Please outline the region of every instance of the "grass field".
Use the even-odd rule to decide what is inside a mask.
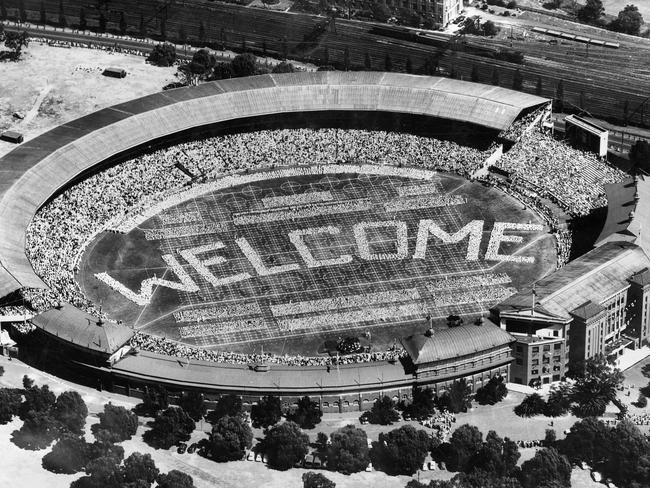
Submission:
[[[334,176],[313,175],[263,181],[253,186],[235,187],[198,197],[163,212],[127,234],[103,233],[86,249],[78,279],[87,296],[113,317],[144,331],[197,346],[247,352],[263,350],[267,352],[313,354],[323,350],[324,340],[371,331],[373,346],[385,348],[401,337],[425,328],[425,318],[441,319],[454,312],[470,320],[523,285],[544,275],[555,266],[555,242],[535,214],[505,194],[452,175],[436,175],[431,182],[366,174],[338,174]],[[141,306],[95,277],[102,272],[137,294],[143,281],[153,277],[176,281],[162,255],[174,256],[196,285],[196,289],[181,291],[158,285],[149,304]],[[474,220],[483,222],[482,240],[475,260],[467,260],[468,240],[442,245],[431,236],[424,258],[414,258],[421,220],[429,219],[452,234]],[[534,256],[533,264],[489,261],[484,256],[496,221],[540,224],[539,230],[506,232],[522,236],[522,243],[502,243],[500,253]],[[317,264],[308,264],[288,235],[296,230],[325,227],[329,230],[302,237]],[[199,250],[201,260],[212,260],[207,274],[188,261],[188,251],[217,243],[218,248]],[[365,233],[369,249],[363,251],[355,224],[370,222]],[[231,283],[214,282],[224,276],[241,277]],[[254,260],[260,259],[269,270],[265,277]],[[439,204],[440,196],[457,199],[453,204]],[[250,248],[242,247],[242,237]]]

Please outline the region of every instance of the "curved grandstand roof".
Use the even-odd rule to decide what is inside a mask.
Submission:
[[[230,120],[280,113],[323,111],[378,111],[430,116],[466,122],[497,130],[506,129],[524,109],[544,104],[546,99],[498,87],[442,78],[378,72],[319,72],[259,76],[206,83],[196,87],[166,91],[107,108],[64,124],[25,143],[0,160],[0,297],[22,287],[44,287],[26,258],[24,249],[26,228],[39,207],[68,182],[83,172],[116,155],[154,140],[189,129]]]
[[[599,246],[614,241],[626,241],[635,243],[641,246],[646,253],[650,255],[650,235],[648,231],[642,232],[644,224],[647,228],[650,221],[650,176],[640,175],[636,178],[628,178],[620,182],[604,185],[608,201],[608,211],[606,221],[595,245]]]
[[[484,324],[480,326],[470,325],[440,329],[436,329],[431,337],[420,334],[403,339],[402,343],[414,364],[434,363],[472,354],[508,344],[514,340],[511,335],[488,320],[484,320]]]

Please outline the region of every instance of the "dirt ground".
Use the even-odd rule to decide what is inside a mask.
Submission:
[[[22,60],[16,63],[6,62],[0,64],[0,131],[10,128],[22,132],[27,140],[57,125],[97,110],[138,97],[160,91],[165,84],[175,80],[176,68],[160,68],[147,64],[143,57],[82,48],[71,49],[49,46],[33,41],[24,52]],[[102,76],[103,69],[109,66],[123,67],[127,72],[126,78],[118,79]],[[0,140],[0,157],[16,146]],[[25,117],[22,121],[12,116],[16,112]]]

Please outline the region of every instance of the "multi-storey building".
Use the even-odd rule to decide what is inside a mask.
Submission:
[[[571,366],[600,354],[615,357],[621,354],[626,347],[635,348],[648,341],[650,314],[648,301],[650,294],[650,260],[639,246],[625,242],[608,242],[586,254],[497,305],[491,311],[494,319],[517,340],[514,344],[515,362],[511,369],[511,381],[526,384],[547,383],[561,379]]]
[[[407,8],[418,12],[422,14],[429,14],[433,16],[436,22],[442,26],[446,26],[457,17],[461,14],[463,6],[463,0],[389,0],[388,3],[392,8]]]

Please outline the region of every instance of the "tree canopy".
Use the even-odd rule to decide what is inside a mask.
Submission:
[[[422,467],[431,443],[429,435],[423,430],[416,430],[412,425],[406,425],[385,433],[380,433],[378,441],[373,443],[370,455],[374,466],[390,475],[404,475],[411,476]]]
[[[321,420],[322,412],[318,404],[310,399],[308,396],[300,398],[296,407],[291,410],[287,415],[287,420],[297,423],[301,428],[308,429],[313,429]]]
[[[227,416],[234,417],[243,415],[243,407],[241,398],[239,395],[229,394],[220,397],[217,402],[214,409],[207,414],[206,419],[208,422],[214,424],[221,418]]]
[[[361,415],[361,420],[365,420],[372,424],[389,425],[399,420],[399,414],[396,410],[394,401],[388,396],[384,396],[375,401],[370,410]]]
[[[435,398],[433,390],[429,388],[420,388],[414,385],[412,393],[412,401],[408,404],[400,403],[399,407],[403,410],[403,414],[410,417],[411,419],[422,420],[429,418],[435,412]]]
[[[546,448],[536,452],[535,456],[531,459],[523,463],[520,480],[523,488],[537,488],[541,486],[554,486],[570,488],[570,480],[572,467],[567,458],[559,453],[553,448]]]
[[[618,13],[618,17],[610,24],[610,28],[630,35],[634,35],[638,36],[640,32],[640,29],[644,22],[642,15],[635,5],[628,5]]]
[[[188,392],[183,392],[179,401],[179,405],[196,423],[203,418],[207,411],[207,407],[202,393],[193,390]]]
[[[623,381],[624,377],[620,370],[611,367],[607,362],[604,356],[600,355],[585,361],[584,366],[574,374],[577,376],[573,389],[572,399],[576,404],[573,408],[574,415],[581,417],[598,416],[603,414],[608,404],[616,398],[616,393],[617,389]]]
[[[269,395],[261,398],[259,402],[251,407],[251,419],[254,428],[267,428],[279,422],[282,417],[281,403],[279,397],[273,395]]]
[[[201,453],[217,462],[223,462],[240,460],[244,457],[246,450],[252,447],[253,433],[249,425],[238,416],[233,417],[226,415],[218,420],[214,425],[208,441],[203,443]]]
[[[283,471],[291,468],[298,462],[303,460],[308,451],[309,439],[296,423],[289,421],[275,425],[267,431],[262,444],[263,449],[267,456],[268,467]]]
[[[6,388],[2,388],[0,391],[0,425],[3,425],[11,421],[13,416],[19,414],[22,399],[21,395],[17,390]]]
[[[530,417],[542,414],[544,413],[546,407],[546,403],[542,397],[536,393],[532,393],[534,394],[527,395],[521,403],[514,408],[514,411],[516,415],[524,417]]]
[[[302,475],[303,488],[336,488],[336,483],[330,480],[321,473],[307,472]]]
[[[165,474],[160,474],[157,479],[158,488],[194,488],[193,480],[191,476],[187,474],[177,470],[172,470]]]
[[[99,419],[99,423],[92,426],[91,429],[95,436],[111,442],[121,442],[130,439],[136,433],[138,425],[138,418],[136,414],[121,406],[114,405],[110,402],[104,406],[104,411],[98,414]]]
[[[151,425],[151,429],[147,431],[143,434],[143,440],[152,447],[163,449],[168,449],[172,446],[189,439],[195,427],[195,423],[183,409],[178,407],[168,407],[157,415]]]
[[[167,67],[172,66],[176,60],[176,49],[174,45],[167,43],[163,43],[155,46],[149,55],[147,61],[154,65],[158,66]]]
[[[438,399],[438,404],[439,408],[448,410],[453,413],[467,412],[468,409],[471,408],[472,394],[471,389],[464,378],[453,381],[448,391],[444,392]]]
[[[364,430],[357,428],[352,425],[348,425],[330,434],[330,444],[327,449],[327,458],[328,468],[346,474],[363,471],[368,465],[370,461],[367,436]]]
[[[59,395],[53,407],[53,417],[60,422],[65,429],[76,435],[82,435],[88,413],[88,409],[84,401],[79,393],[75,391],[65,391]]]
[[[493,376],[488,382],[476,390],[475,399],[480,405],[493,405],[499,402],[505,398],[507,394],[507,390],[503,376]]]

